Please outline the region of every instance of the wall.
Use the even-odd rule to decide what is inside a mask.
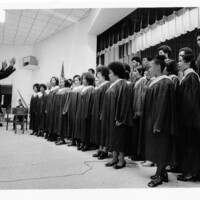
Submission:
[[[33,49],[33,47],[27,46],[1,46],[0,51],[0,63],[5,60],[6,60],[9,65],[9,60],[13,57],[17,58],[16,59],[16,63],[15,65],[16,71],[6,79],[2,79],[0,82],[1,85],[13,85],[12,100],[12,106],[16,106],[18,104],[18,100],[20,97],[17,91],[18,89],[27,103],[30,101],[30,95],[32,94],[32,90],[29,89],[32,88],[32,71],[24,69],[20,66],[20,62],[23,57],[27,56],[32,55]]]
[[[80,74],[85,71],[86,71],[90,68],[96,68],[96,35],[89,34],[89,29],[91,25],[95,11],[92,11],[88,17],[63,31],[48,39],[42,42],[35,46],[34,50],[34,54],[39,60],[39,64],[40,70],[34,72],[34,82],[43,82],[45,83],[50,80],[51,77],[54,76],[60,77],[62,62],[63,59],[64,61],[65,78],[72,78],[76,74]]]

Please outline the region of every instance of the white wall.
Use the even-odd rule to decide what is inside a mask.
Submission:
[[[33,49],[33,47],[27,46],[1,46],[0,49],[0,66],[2,61],[6,60],[9,66],[9,60],[13,57],[17,58],[16,59],[16,66],[15,64],[16,71],[6,79],[2,79],[0,82],[1,85],[5,84],[9,85],[13,85],[12,102],[12,106],[16,106],[18,104],[18,100],[20,97],[17,91],[18,89],[27,103],[28,103],[32,92],[33,91],[29,89],[32,88],[32,71],[28,70],[26,70],[20,67],[20,61],[23,57],[27,56],[32,55]]]
[[[39,60],[39,64],[40,70],[35,72],[34,73],[34,78],[35,82],[43,82],[45,83],[50,80],[51,77],[54,76],[60,77],[62,62],[63,59],[64,61],[65,78],[72,78],[76,74],[80,74],[85,71],[86,71],[90,68],[96,68],[96,47],[97,39],[96,35],[89,35],[89,29],[91,25],[94,13],[91,13],[89,17],[79,22],[56,35],[42,42],[35,46],[34,50],[34,54]]]

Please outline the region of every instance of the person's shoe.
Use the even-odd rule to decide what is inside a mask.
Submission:
[[[161,176],[156,176],[155,179],[152,179],[151,182],[148,183],[148,186],[151,187],[155,187],[162,184],[163,183],[162,178]]]
[[[87,146],[85,146],[80,150],[84,152],[89,150],[91,149]]]
[[[95,157],[99,157],[102,153],[102,152],[103,151],[99,150],[94,154],[91,156]]]
[[[120,169],[126,167],[126,161],[124,161],[123,165],[119,166],[121,165],[114,165],[113,168],[116,169]]]
[[[77,150],[79,150],[79,151],[83,149],[83,146],[79,146],[78,148],[77,146]]]
[[[144,167],[150,167],[154,166],[154,163],[150,161],[146,161],[141,165]]]
[[[102,159],[108,158],[108,153],[106,152],[102,152],[100,156],[97,158],[100,160],[104,160]]]
[[[58,145],[62,145],[65,144],[65,141],[61,140],[58,141],[54,144]]]
[[[189,177],[187,177],[184,175],[178,175],[177,180],[180,181],[186,182],[189,181],[194,181],[194,177],[193,176]]]
[[[168,182],[168,175],[166,170],[162,175],[161,178],[162,176],[162,181],[167,182]],[[156,179],[157,175],[154,175],[150,177],[152,180]]]
[[[35,133],[36,132],[32,132],[31,134],[30,132],[30,135],[34,135]]]
[[[71,143],[67,145],[68,147],[75,146],[77,145],[75,143]]]
[[[118,160],[114,162],[109,162],[104,165],[107,167],[112,167],[118,163]]]

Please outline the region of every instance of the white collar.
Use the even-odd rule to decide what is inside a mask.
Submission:
[[[162,75],[156,78],[150,83],[149,88],[155,84],[156,83],[165,78],[166,78],[172,81],[169,77],[165,75]]]
[[[172,79],[173,78],[178,78],[176,75],[172,74],[168,76],[168,77]]]
[[[95,89],[98,89],[107,83],[109,83],[109,81],[104,81],[104,82],[99,85],[100,86],[95,87]]]
[[[141,77],[140,79],[136,81],[135,85],[135,89],[137,87],[142,80],[146,79],[146,77]]]
[[[57,86],[52,87],[50,91],[53,91],[59,88],[59,86],[55,85]]]
[[[114,82],[108,87],[111,88],[123,79],[118,79],[114,81]]]
[[[41,97],[42,95],[42,93],[40,92],[38,92],[38,96]]]
[[[34,93],[33,95],[34,97],[38,95],[38,93]]]
[[[75,86],[73,89],[73,91],[75,91],[83,88],[85,86],[82,85],[78,85],[80,86]]]
[[[186,69],[183,73],[184,75],[181,81],[180,80],[180,85],[184,79],[185,79],[188,74],[193,73],[197,75],[198,79],[199,80],[200,80],[199,75],[193,70],[195,69],[190,68]]]
[[[88,86],[83,87],[82,91],[80,92],[84,92],[91,88],[95,87],[90,85]]]

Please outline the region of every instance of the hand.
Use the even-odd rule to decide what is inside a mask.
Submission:
[[[5,61],[3,61],[2,64],[2,70],[4,71],[5,70],[7,66],[7,62]]]
[[[17,60],[13,57],[10,61],[10,65],[13,66],[15,65],[16,61]]]
[[[114,125],[119,126],[123,123],[116,121],[116,124]]]

